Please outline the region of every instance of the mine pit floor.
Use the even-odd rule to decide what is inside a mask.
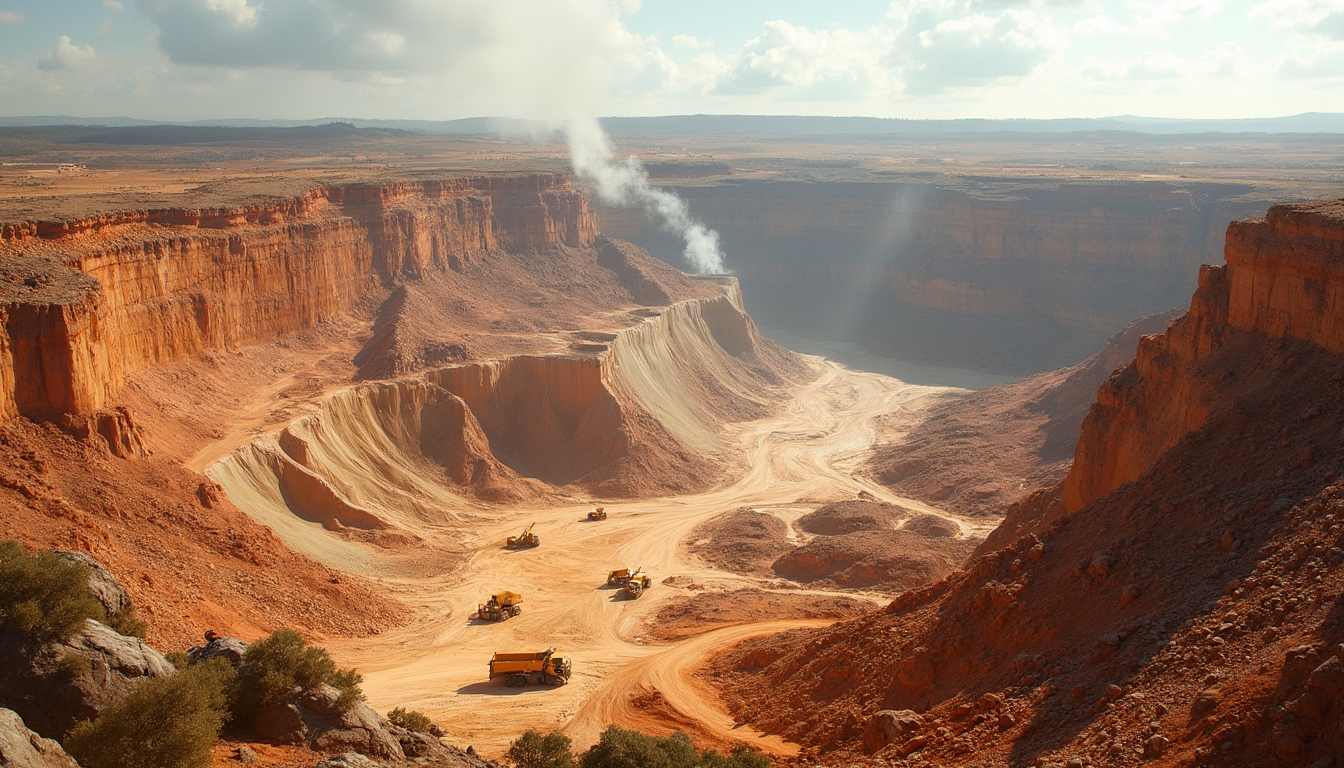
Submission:
[[[376,578],[392,594],[414,608],[418,617],[408,625],[373,637],[329,642],[336,659],[363,672],[369,703],[382,713],[399,706],[422,711],[449,728],[449,740],[498,757],[524,729],[563,729],[580,749],[591,744],[609,721],[657,734],[683,729],[703,746],[727,746],[742,740],[772,754],[793,755],[798,747],[734,724],[708,685],[694,674],[706,657],[750,636],[828,623],[816,620],[759,621],[759,616],[676,643],[660,643],[642,634],[661,606],[696,595],[685,587],[662,583],[671,576],[675,585],[714,584],[716,589],[781,589],[780,581],[719,571],[688,554],[682,544],[696,524],[742,506],[789,507],[800,501],[853,499],[861,490],[913,510],[955,518],[965,535],[984,536],[993,522],[957,517],[914,500],[894,496],[885,487],[855,475],[873,440],[875,416],[899,412],[917,422],[930,395],[945,389],[910,384],[816,359],[822,375],[797,389],[791,402],[774,417],[730,426],[728,440],[744,454],[747,470],[732,484],[702,494],[602,504],[610,516],[607,521],[587,521],[590,504],[504,509],[496,520],[462,532],[430,534],[429,545],[466,546],[472,553],[464,565],[442,575],[409,577],[392,563]],[[512,688],[488,679],[487,663],[495,651],[541,651],[552,645],[573,658],[574,674],[568,686]],[[524,593],[523,614],[498,624],[473,619],[477,604],[501,588]],[[609,569],[643,566],[654,579],[654,587],[636,601],[604,583]],[[535,549],[506,550],[504,540],[534,521],[542,543]],[[817,597],[855,594],[811,589]],[[876,607],[885,599],[869,594]]]

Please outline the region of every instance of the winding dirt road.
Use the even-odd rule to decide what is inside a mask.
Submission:
[[[921,417],[928,394],[939,390],[817,361],[824,369],[776,417],[734,426],[729,438],[746,458],[747,471],[733,484],[702,494],[606,505],[609,521],[587,522],[588,505],[507,511],[507,517],[471,530],[467,538],[452,543],[475,552],[463,567],[441,577],[385,577],[379,580],[420,614],[418,621],[376,637],[330,644],[339,661],[360,668],[370,704],[383,713],[397,706],[417,709],[450,726],[449,739],[497,756],[522,730],[564,728],[579,749],[593,743],[606,723],[615,722],[656,732],[682,727],[712,742],[746,741],[772,753],[791,754],[797,747],[735,726],[710,693],[690,675],[709,654],[747,637],[818,622],[781,621],[732,626],[672,645],[655,643],[640,636],[645,623],[666,601],[692,593],[661,583],[671,575],[724,589],[761,585],[764,580],[716,570],[686,555],[681,544],[693,527],[715,515],[743,506],[797,513],[801,500],[851,499],[861,491],[916,509],[945,514],[853,476],[873,439],[872,418],[882,414],[907,414],[913,424]],[[574,676],[567,686],[514,688],[487,680],[487,663],[494,651],[541,650],[553,645],[573,658]],[[524,593],[523,615],[499,624],[470,619],[479,601],[500,588]],[[604,584],[607,571],[622,566],[644,566],[654,579],[654,587],[637,601]],[[537,549],[514,551],[502,548],[505,538],[533,522],[542,542]],[[957,520],[967,532],[981,523]]]

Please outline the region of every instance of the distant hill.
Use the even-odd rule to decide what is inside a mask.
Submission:
[[[1244,133],[1344,133],[1344,113],[1311,112],[1285,117],[1205,120],[1142,117],[1129,115],[1098,118],[990,120],[986,119],[922,120],[864,117],[737,115],[687,115],[648,117],[607,117],[600,120],[608,132],[615,134],[680,135],[711,134],[740,134],[769,136],[907,134],[1065,133],[1077,132],[1114,131],[1150,134]],[[307,120],[224,119],[183,122],[150,121],[127,117],[18,116],[0,118],[0,126],[99,126],[113,128],[164,126],[235,128],[308,128],[339,122],[361,129],[391,129],[438,135],[543,135],[553,132],[560,123],[500,117],[480,117],[443,121],[415,120],[390,120],[330,117]]]

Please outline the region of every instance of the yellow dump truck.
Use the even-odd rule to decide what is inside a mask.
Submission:
[[[652,579],[641,569],[637,569],[626,581],[623,588],[628,595],[633,598],[637,598],[652,585]]]
[[[607,580],[608,585],[617,586],[624,586],[631,576],[632,571],[628,567],[610,571]]]
[[[588,520],[592,521],[607,520],[607,513],[603,507],[598,507],[593,511],[589,512],[587,516]]]
[[[540,542],[539,536],[532,531],[535,522],[526,528],[519,536],[510,536],[506,541],[506,546],[513,548],[530,547],[534,547],[539,546]]]
[[[510,591],[502,591],[491,596],[485,604],[478,604],[478,617],[483,620],[496,621],[503,621],[513,616],[521,614],[521,595]]]
[[[571,676],[572,667],[570,658],[556,653],[556,649],[552,647],[545,651],[530,653],[495,653],[489,664],[491,680],[502,675],[505,686],[524,686],[531,684],[565,685]]]

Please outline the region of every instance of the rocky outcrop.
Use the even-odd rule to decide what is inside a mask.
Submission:
[[[95,717],[105,706],[129,694],[141,680],[151,677],[166,677],[176,671],[163,655],[137,638],[123,636],[100,623],[89,620],[84,630],[67,641],[48,644],[31,652],[20,637],[9,635],[0,639],[0,705],[15,710],[29,727],[48,738],[59,738],[78,721]]]
[[[90,571],[88,586],[89,591],[103,606],[105,611],[110,615],[130,610],[132,606],[130,595],[114,574],[99,562],[83,552],[57,551],[55,555],[67,561],[84,564]]]
[[[1202,363],[1233,341],[1253,333],[1266,344],[1280,338],[1311,342],[1332,351],[1344,351],[1344,287],[1344,201],[1274,206],[1263,221],[1238,222],[1228,229],[1225,266],[1204,266],[1189,312],[1162,335],[1143,338],[1133,363],[1108,380],[1098,392],[1097,401],[1083,425],[1073,464],[1064,486],[1063,501],[1070,512],[1138,477],[1181,438],[1204,425],[1214,407],[1229,396],[1216,371]]]
[[[21,718],[12,710],[0,708],[0,768],[78,768],[77,762],[67,754],[56,741],[44,738],[28,729]]]
[[[21,223],[5,226],[0,243],[0,307],[5,317],[0,350],[9,352],[0,366],[0,412],[38,417],[96,412],[118,392],[127,375],[207,350],[228,349],[290,333],[348,310],[373,289],[436,270],[454,269],[493,250],[590,245],[596,237],[595,218],[565,175],[465,178],[439,181],[319,186],[301,197],[228,209],[124,211],[74,221]]]

